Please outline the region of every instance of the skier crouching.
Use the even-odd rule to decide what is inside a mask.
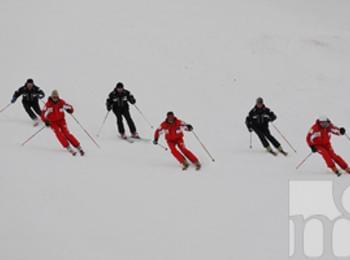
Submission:
[[[14,104],[19,97],[22,96],[22,104],[25,110],[29,116],[33,121],[33,126],[38,126],[39,122],[40,122],[38,118],[41,114],[41,109],[39,103],[39,99],[41,99],[45,97],[45,93],[37,86],[34,83],[33,79],[28,79],[25,84],[25,85],[19,88],[13,95],[13,96],[11,100],[11,104]]]
[[[326,163],[329,168],[338,176],[342,175],[341,174],[336,165],[337,164],[345,171],[350,174],[350,169],[348,165],[341,156],[337,155],[333,149],[332,145],[330,141],[331,137],[331,134],[340,135],[344,135],[346,131],[343,127],[339,128],[333,125],[329,119],[325,116],[321,116],[311,128],[307,135],[306,140],[313,153],[318,152],[322,156]]]
[[[153,143],[157,146],[159,137],[162,132],[165,132],[165,138],[173,156],[182,164],[184,170],[188,169],[190,165],[187,159],[189,159],[195,166],[197,171],[201,169],[201,165],[198,159],[191,151],[187,149],[184,143],[184,137],[183,130],[191,131],[194,129],[191,125],[184,122],[176,118],[173,112],[168,112],[166,119],[155,132],[154,139]]]
[[[85,153],[81,147],[79,141],[69,132],[65,118],[65,111],[71,114],[74,112],[73,107],[65,102],[64,100],[60,98],[57,90],[54,90],[48,100],[43,109],[41,116],[42,121],[44,121],[46,126],[51,128],[54,132],[58,140],[64,148],[65,148],[74,156],[78,153],[72,148],[70,144],[72,144],[79,152],[82,157]]]

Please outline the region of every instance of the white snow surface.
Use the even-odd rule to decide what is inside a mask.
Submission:
[[[102,148],[97,149],[75,122],[68,115],[67,120],[72,132],[80,139],[87,153],[85,157],[74,158],[61,148],[48,128],[24,147],[19,144],[36,130],[24,112],[20,100],[0,115],[0,259],[7,260],[210,260],[257,259],[261,260],[288,259],[288,180],[293,179],[333,179],[320,158],[315,155],[297,172],[295,166],[309,151],[305,143],[305,135],[317,116],[324,113],[338,125],[350,128],[349,116],[350,20],[349,12],[350,2],[346,0],[285,0],[250,0],[106,1],[1,0],[0,5],[0,33],[1,105],[6,106],[15,90],[31,77],[48,94],[54,89],[58,89],[62,97],[76,108],[75,115],[88,130],[95,135],[105,114],[105,99],[117,81],[122,81],[137,99],[137,104],[155,125],[159,125],[167,111],[173,110],[180,119],[190,122],[218,161],[212,163],[191,133],[186,133],[186,145],[200,157],[204,169],[198,173],[192,168],[184,174],[171,154],[149,143],[125,143],[117,137],[114,116],[110,116],[98,141]],[[257,96],[263,96],[267,104],[278,116],[276,124],[297,148],[298,153],[294,154],[276,132],[272,130],[291,154],[288,158],[267,155],[254,135],[254,149],[249,150],[249,135],[243,123]],[[132,106],[131,111],[141,136],[152,139],[153,132]],[[344,137],[335,137],[333,146],[349,160],[350,144]]]

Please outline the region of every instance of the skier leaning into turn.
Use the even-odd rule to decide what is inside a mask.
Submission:
[[[350,173],[350,169],[348,165],[341,156],[337,155],[333,149],[331,142],[330,143],[331,138],[331,134],[338,135],[345,135],[346,131],[343,127],[339,128],[333,125],[331,121],[325,116],[320,116],[316,121],[314,125],[313,125],[308,133],[306,138],[307,142],[311,149],[313,153],[319,153],[323,158],[329,168],[338,176],[342,175],[336,166],[337,163],[340,167],[348,173]]]
[[[41,113],[41,109],[39,103],[39,99],[41,99],[45,97],[45,93],[37,86],[34,83],[33,79],[28,79],[25,84],[25,85],[19,88],[13,95],[12,100],[11,98],[11,103],[14,104],[19,97],[22,96],[22,103],[25,110],[29,116],[34,122],[34,126],[38,125],[40,121],[39,122],[38,116],[40,117]]]
[[[186,170],[190,165],[187,159],[191,161],[195,166],[196,170],[200,170],[201,164],[196,156],[189,150],[187,148],[184,143],[184,135],[183,130],[192,131],[193,129],[192,125],[186,123],[176,118],[173,112],[168,112],[165,120],[155,132],[153,144],[157,145],[161,133],[165,132],[165,138],[173,156],[182,164],[184,170]]]

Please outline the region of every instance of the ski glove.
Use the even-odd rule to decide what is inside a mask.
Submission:
[[[16,98],[14,96],[11,100],[11,102],[12,104],[16,102]]]
[[[67,113],[72,114],[73,114],[74,111],[72,107],[68,105],[65,105],[64,108],[65,109]]]
[[[341,135],[344,135],[346,133],[346,129],[342,127],[339,129]]]
[[[156,138],[154,141],[153,139],[153,144],[156,145],[158,145],[158,140]]]
[[[47,119],[45,122],[46,127],[50,127],[51,124],[50,123]]]
[[[112,110],[112,106],[108,104],[106,105],[107,111],[111,111]]]
[[[191,124],[187,124],[186,126],[188,131],[192,131],[193,130],[193,126]]]
[[[133,105],[136,104],[136,98],[135,100],[134,96],[131,95],[129,98],[129,102]]]
[[[249,127],[248,130],[250,133],[254,130],[253,129]]]
[[[316,146],[310,146],[312,152],[315,153],[317,152],[317,150]]]

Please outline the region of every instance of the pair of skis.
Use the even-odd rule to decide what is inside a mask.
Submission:
[[[120,137],[120,139],[132,144],[132,143],[139,142],[147,142],[145,143],[152,141],[149,139],[147,139],[139,137],[140,138],[134,137]]]
[[[85,156],[85,152],[81,149],[77,151],[76,151],[72,149],[67,151],[71,154],[71,155],[75,157],[75,156],[79,153],[82,157]]]
[[[186,164],[188,165],[183,165],[182,169],[183,171],[187,171],[189,169],[190,165],[191,164]],[[200,171],[202,167],[200,163],[199,165],[195,165],[195,169],[196,171]]]
[[[275,151],[271,149],[272,150],[268,150],[267,152],[275,156],[278,156],[278,153],[282,153],[281,154],[287,157],[288,155],[288,153],[283,150],[281,151]]]

